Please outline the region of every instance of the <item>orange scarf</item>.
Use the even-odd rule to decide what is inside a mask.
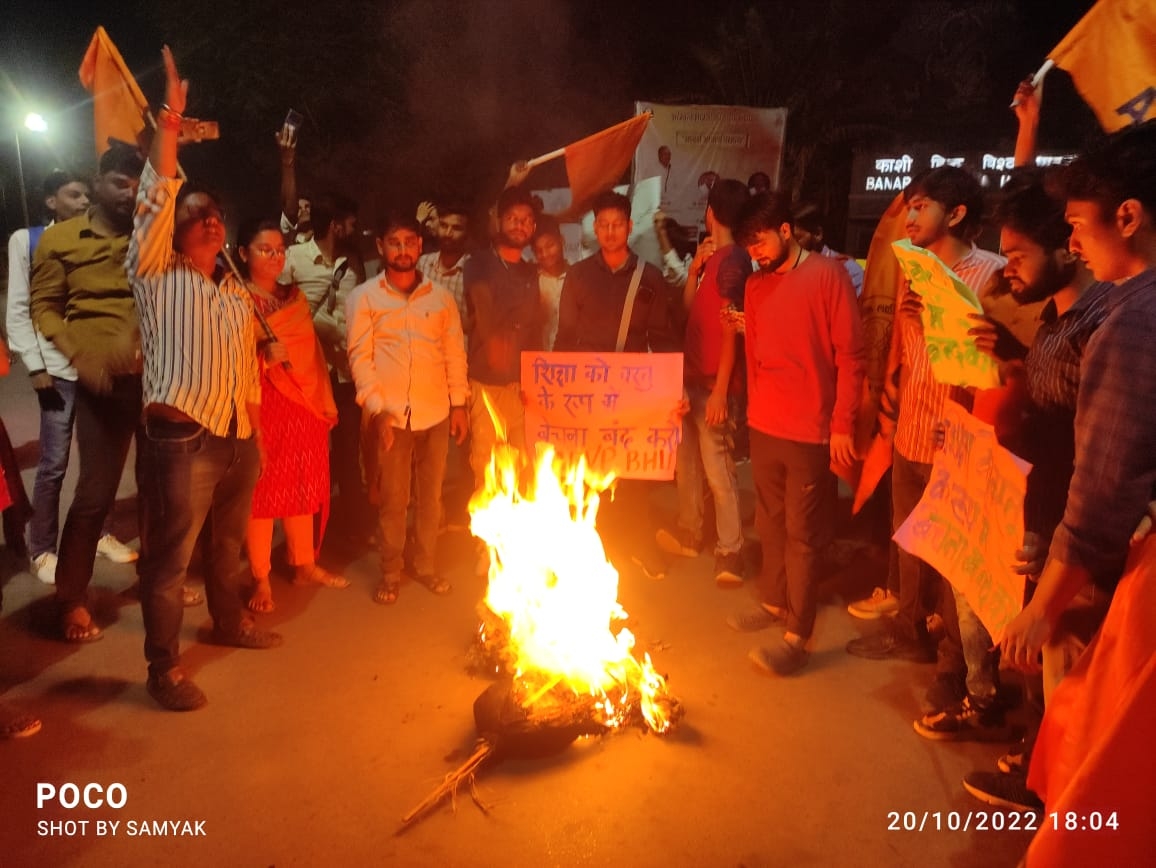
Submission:
[[[302,292],[293,286],[291,299],[281,308],[264,317],[276,338],[288,351],[290,369],[280,364],[270,365],[262,359],[262,370],[272,385],[286,397],[300,405],[333,427],[338,419],[325,359],[317,337],[308,305]],[[255,318],[254,331],[258,342],[266,339],[266,334]]]

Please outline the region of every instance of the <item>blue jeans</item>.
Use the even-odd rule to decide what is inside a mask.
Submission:
[[[138,427],[141,409],[141,378],[137,376],[120,376],[115,378],[110,394],[98,394],[78,385],[76,392],[76,431],[80,468],[74,498],[69,510],[61,538],[56,576],[56,598],[64,612],[85,605],[99,539],[115,500],[130,445]]]
[[[819,579],[819,559],[833,533],[837,500],[837,482],[830,468],[830,450],[828,445],[797,442],[775,437],[751,428],[750,435],[752,475],[756,494],[756,527],[762,546],[762,567],[756,579],[756,591],[763,603],[787,610],[786,630],[806,639],[812,635],[817,609],[817,587]]]
[[[702,539],[704,515],[703,483],[704,477],[711,490],[715,508],[717,540],[715,550],[717,554],[730,554],[740,552],[743,543],[737,480],[732,449],[733,416],[728,413],[728,418],[721,426],[708,425],[706,421],[706,404],[711,390],[705,386],[688,384],[686,388],[689,397],[690,409],[683,421],[683,433],[677,452],[677,485],[679,508],[678,525],[696,540]]]
[[[449,443],[449,420],[445,419],[431,428],[419,431],[394,427],[394,443],[387,452],[379,444],[379,462],[381,483],[379,525],[382,576],[396,575],[403,569],[406,538],[406,518],[413,492],[415,501],[413,531],[414,541],[413,566],[417,577],[435,574],[437,533],[441,510],[441,497]],[[416,485],[416,492],[411,491],[411,479]]]
[[[75,415],[77,382],[53,377],[53,389],[38,392],[40,407],[40,433],[39,438],[40,456],[32,494],[33,513],[29,526],[30,555],[34,558],[43,553],[56,553],[59,534],[59,507],[61,490],[69,462]]]
[[[216,628],[224,632],[238,631],[243,619],[241,554],[252,498],[259,471],[258,451],[254,440],[214,436],[195,423],[168,422],[146,419],[138,443],[138,483],[141,505],[141,555],[139,563],[142,611],[145,630],[145,653],[151,676],[161,676],[179,664],[179,637],[183,615],[182,591],[191,555],[203,527],[208,531],[210,550],[205,581],[207,603]]]
[[[963,656],[966,666],[966,686],[968,694],[977,707],[988,707],[995,701],[999,687],[998,668],[998,659],[991,650],[993,644],[991,636],[962,593],[952,586],[956,607]]]

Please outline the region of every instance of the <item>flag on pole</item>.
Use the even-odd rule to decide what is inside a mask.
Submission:
[[[1099,0],[1047,57],[1071,75],[1079,92],[1094,111],[1102,127],[1111,132],[1156,116],[1156,3],[1151,0]]]
[[[906,237],[905,228],[908,209],[904,199],[904,192],[899,192],[882,215],[873,236],[869,248],[860,303],[866,354],[866,375],[856,435],[856,447],[865,458],[857,484],[853,511],[857,512],[871,495],[891,463],[891,440],[877,434],[872,442],[876,419],[885,385],[885,379],[893,355],[899,348],[892,339],[895,307],[905,276],[891,248],[892,242]]]
[[[601,192],[614,186],[629,166],[650,118],[649,113],[644,113],[566,146],[563,150],[571,194],[571,203],[567,214],[581,214],[588,208],[592,199]]]
[[[98,25],[79,68],[79,77],[82,84],[93,96],[95,141],[98,160],[109,147],[108,141],[110,137],[136,145],[145,127],[148,103],[116,47],[102,26]]]

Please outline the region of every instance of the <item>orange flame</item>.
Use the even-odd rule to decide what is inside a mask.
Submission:
[[[627,628],[612,631],[613,622],[626,620],[627,614],[617,600],[618,573],[607,559],[595,523],[601,495],[614,479],[591,474],[584,461],[565,469],[549,445],[538,443],[531,479],[520,485],[520,452],[502,442],[493,450],[483,486],[470,501],[471,531],[489,546],[490,564],[486,604],[508,627],[515,664],[514,678],[523,690],[525,707],[562,683],[579,695],[592,695],[603,723],[612,727],[624,723],[636,705],[651,729],[663,733],[671,724],[665,680],[654,668],[647,653],[640,661],[633,653],[635,639]]]

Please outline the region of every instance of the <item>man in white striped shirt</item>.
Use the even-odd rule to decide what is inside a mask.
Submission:
[[[257,630],[244,614],[239,582],[240,554],[253,490],[260,467],[259,380],[253,329],[253,306],[245,286],[231,275],[217,284],[216,260],[225,240],[223,216],[213,195],[185,186],[176,177],[176,143],[186,99],[187,83],[180,80],[170,51],[165,46],[166,102],[160,111],[152,153],[142,175],[135,226],[126,262],[139,316],[144,367],[143,385],[144,429],[137,457],[142,519],[141,593],[149,692],[166,710],[187,711],[203,706],[207,698],[180,668],[179,637],[183,611],[181,589],[197,538],[206,523],[212,528],[206,592],[217,643],[258,650],[280,645],[280,635]]]

